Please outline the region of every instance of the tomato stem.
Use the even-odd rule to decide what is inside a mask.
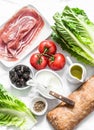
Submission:
[[[45,47],[44,52],[45,55],[49,50],[47,47]]]
[[[45,53],[42,53],[42,55],[47,57],[50,58],[52,56]]]
[[[50,55],[44,52],[45,53],[41,53],[37,55],[39,59],[37,63],[40,64],[41,64],[42,61],[41,56],[43,56],[47,57],[52,61],[54,61],[55,58],[54,55]]]
[[[37,64],[41,64],[42,63],[42,59],[41,58],[42,54],[39,54],[37,55],[39,59],[38,58]]]
[[[52,63],[55,59],[56,58],[52,55],[50,58],[50,60]]]

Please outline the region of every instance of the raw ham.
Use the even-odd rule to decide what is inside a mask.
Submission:
[[[0,31],[0,57],[4,58],[8,60],[12,60],[17,59],[19,54],[22,53],[22,52],[25,48],[26,47],[32,43],[32,41],[38,34],[41,30],[44,25],[44,22],[42,18],[38,12],[34,9],[28,6],[27,6],[23,8],[17,13],[4,25]]]

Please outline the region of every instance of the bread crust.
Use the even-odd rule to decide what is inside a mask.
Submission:
[[[73,130],[77,125],[82,120],[91,112],[94,110],[94,76],[93,76],[85,82],[82,86],[71,94],[70,93],[69,98],[75,102],[75,106],[73,107],[68,106],[68,105],[63,102],[61,103],[55,108],[47,113],[47,118],[54,128],[56,130]]]

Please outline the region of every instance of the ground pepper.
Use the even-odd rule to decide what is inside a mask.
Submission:
[[[45,107],[45,103],[42,101],[37,101],[34,105],[34,110],[38,112],[41,112]]]

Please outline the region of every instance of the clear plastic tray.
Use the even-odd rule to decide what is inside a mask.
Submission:
[[[26,48],[26,50],[25,48],[23,52],[22,50],[20,57],[19,56],[18,60],[14,61],[8,61],[4,59],[2,59],[0,60],[3,65],[7,67],[11,67],[18,63],[19,62],[24,58],[32,51],[37,47],[42,40],[44,40],[50,36],[51,32],[51,30],[50,25],[47,21],[40,13],[34,6],[30,5],[25,5],[28,6],[34,9],[34,11],[35,9],[37,13],[38,12],[42,18],[44,22],[44,25],[42,29],[36,37],[35,39],[34,37],[34,41],[33,39],[32,44],[28,45]],[[18,11],[18,8],[17,9]],[[19,9],[20,11],[20,8]]]

